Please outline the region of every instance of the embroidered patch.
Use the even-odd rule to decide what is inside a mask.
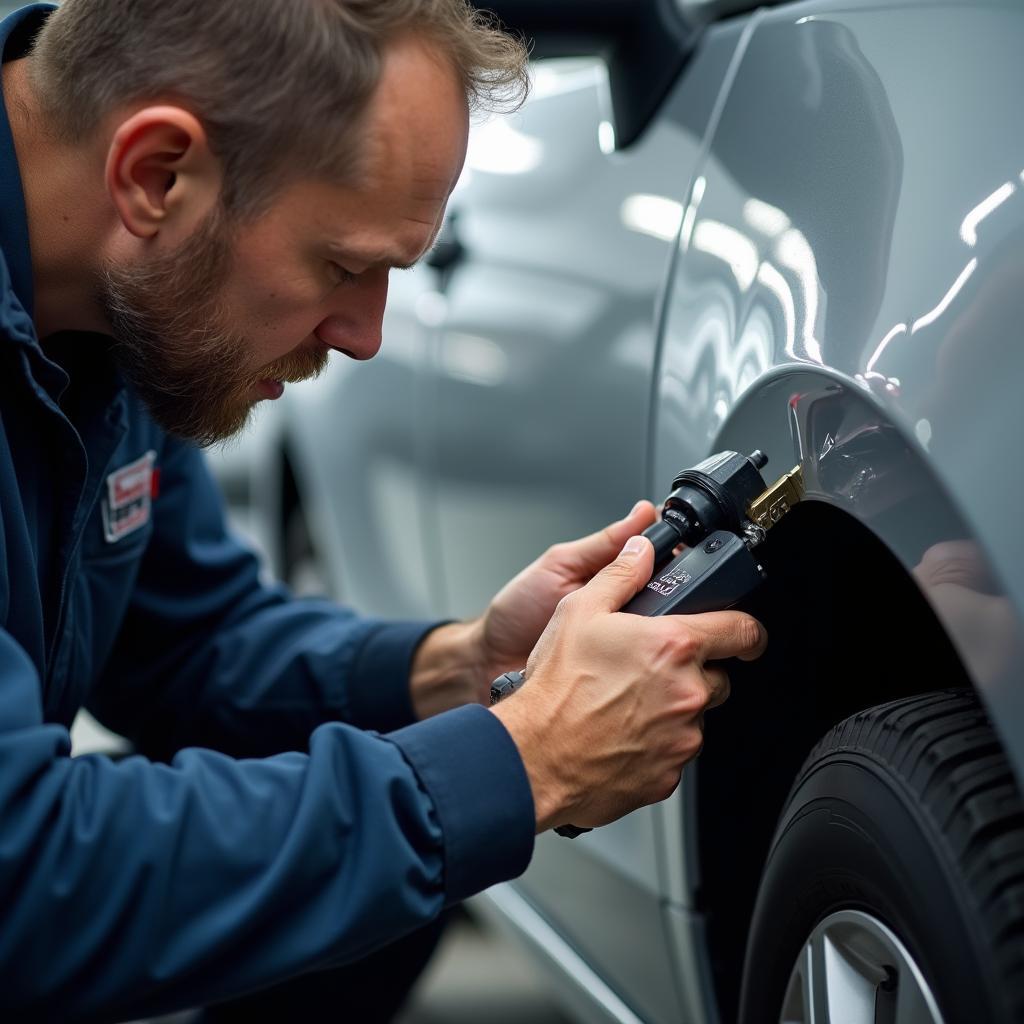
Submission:
[[[150,521],[155,469],[156,452],[150,451],[140,458],[110,474],[107,479],[107,492],[102,502],[102,512],[105,538],[108,543],[115,543],[144,526]]]

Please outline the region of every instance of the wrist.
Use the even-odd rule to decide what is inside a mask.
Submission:
[[[535,829],[538,834],[564,822],[569,815],[570,804],[565,772],[558,770],[558,759],[535,724],[538,709],[528,708],[529,704],[516,695],[491,708],[491,712],[499,719],[514,742],[521,758],[533,796],[535,816]]]
[[[414,655],[410,673],[410,694],[417,719],[422,720],[465,703],[482,702],[489,682],[481,655],[480,629],[477,619],[470,622],[451,623],[438,627],[426,636]]]

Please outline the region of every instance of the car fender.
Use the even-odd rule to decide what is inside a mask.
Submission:
[[[662,307],[658,363],[653,382],[649,475],[652,494],[663,494],[676,473],[720,448],[763,449],[778,475],[802,463],[810,501],[832,505],[871,531],[910,574],[941,542],[966,541],[973,547],[987,595],[1004,602],[1004,655],[997,666],[978,639],[979,623],[956,615],[933,593],[925,593],[990,713],[1019,779],[1024,779],[1024,644],[1024,532],[1017,523],[1024,499],[1020,452],[1024,301],[1024,172],[1014,132],[1014,81],[1024,84],[1015,45],[1023,19],[1016,5],[955,3],[941,9],[894,4],[858,9],[823,1],[766,12],[752,32],[687,197],[672,278]],[[943,76],[968,30],[979,44],[968,75]],[[909,53],[891,45],[895,26],[921,42]],[[943,132],[925,127],[941,116]]]

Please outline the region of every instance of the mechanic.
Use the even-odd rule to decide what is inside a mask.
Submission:
[[[364,360],[378,351],[389,269],[414,263],[432,244],[465,158],[470,107],[523,94],[525,49],[458,0],[71,0],[25,8],[3,21],[0,126],[0,559],[0,1015],[9,1020],[119,1019],[212,1004],[315,970],[353,963],[436,919],[445,907],[527,868],[535,834],[558,824],[599,825],[668,795],[702,742],[703,712],[726,698],[729,680],[714,660],[760,655],[764,630],[740,612],[656,620],[617,613],[652,573],[651,544],[637,535],[655,519],[648,501],[598,534],[553,548],[504,588],[478,620],[443,624],[380,622],[261,583],[255,558],[232,539],[199,449],[238,432],[255,404],[322,370],[330,349]],[[70,756],[69,726],[81,706],[134,742],[135,757]],[[481,706],[491,678],[526,663],[528,685],[494,710]]]

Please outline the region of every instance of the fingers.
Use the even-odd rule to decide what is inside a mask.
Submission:
[[[577,591],[577,600],[593,611],[616,612],[640,591],[653,574],[654,550],[650,541],[641,536],[634,536],[628,540],[618,557],[604,568],[584,587]]]
[[[727,673],[720,665],[712,664],[706,664],[703,668],[703,673],[708,691],[708,698],[706,709],[711,709],[722,705],[729,698],[731,691],[731,684]]]
[[[559,559],[571,573],[581,580],[588,579],[612,561],[630,537],[641,533],[655,521],[654,507],[648,500],[638,502],[625,518],[579,540],[556,546]]]
[[[652,503],[647,500],[639,500],[626,518],[608,528],[625,534],[625,538],[642,532],[655,522],[658,516]]]
[[[745,613],[729,611],[722,611],[685,616],[680,618],[681,623],[696,634],[699,658],[703,661],[721,660],[734,657],[746,661],[755,660],[763,654],[767,644],[767,633],[757,620]]]

